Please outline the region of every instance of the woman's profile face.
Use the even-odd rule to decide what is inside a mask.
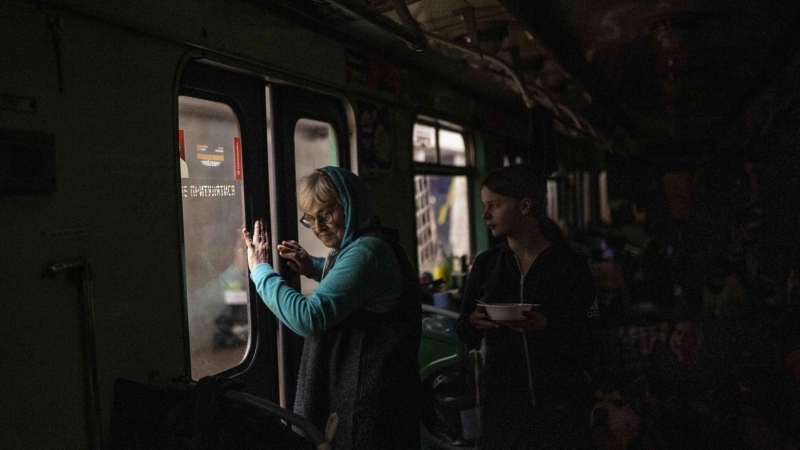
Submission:
[[[484,211],[482,217],[486,222],[487,226],[494,237],[499,237],[506,236],[515,229],[522,217],[521,212],[516,208],[517,201],[513,198],[498,194],[485,187],[481,188],[481,198],[484,205]]]
[[[305,211],[305,218],[311,222],[311,229],[321,242],[327,247],[333,249],[338,248],[342,241],[345,230],[345,216],[342,204],[330,205],[315,203],[309,211]]]

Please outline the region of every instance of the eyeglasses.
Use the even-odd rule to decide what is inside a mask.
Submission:
[[[335,209],[323,212],[315,216],[306,214],[299,220],[300,224],[307,228],[316,228],[318,223],[327,224],[325,225],[331,224],[334,220],[334,213]]]

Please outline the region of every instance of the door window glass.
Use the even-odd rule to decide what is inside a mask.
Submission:
[[[337,143],[337,137],[333,126],[329,123],[303,118],[296,123],[294,136],[295,150],[295,170],[297,180],[311,173],[316,169],[327,166],[339,166],[339,162]],[[314,235],[313,231],[300,225],[299,221],[303,214],[298,209],[298,241],[311,256],[326,257],[330,249],[324,246],[320,240]],[[309,296],[319,283],[301,275],[301,294]]]
[[[431,163],[437,163],[437,151],[436,130],[434,127],[418,123],[414,125],[413,132],[413,159],[416,162]]]
[[[471,252],[470,217],[468,202],[468,180],[466,176],[426,175],[417,175],[414,180],[415,187],[418,257],[419,271],[434,273],[436,266],[443,257],[454,257],[469,256]]]
[[[245,223],[241,138],[239,121],[234,111],[227,104],[186,96],[179,96],[179,142],[183,215],[184,270],[190,346],[192,379],[198,380],[204,376],[216,374],[240,364],[244,358],[250,339],[249,301],[246,249],[242,243],[241,231]]]
[[[458,166],[463,167],[467,165],[467,161],[466,146],[463,134],[445,129],[439,129],[440,164],[450,166]]]
[[[454,124],[449,124],[429,118],[422,119],[413,126],[413,160],[415,164],[415,194],[418,268],[421,276],[428,271],[435,280],[440,274],[435,270],[447,259],[459,260],[471,258],[472,246],[469,183],[474,174],[468,146],[467,134]],[[450,286],[453,280],[446,280]]]

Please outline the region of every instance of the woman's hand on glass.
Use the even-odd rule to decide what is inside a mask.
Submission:
[[[279,254],[282,258],[287,259],[287,263],[290,268],[301,275],[307,276],[311,275],[313,268],[313,259],[299,243],[293,240],[288,241],[284,241],[276,247],[278,248]]]
[[[247,248],[248,265],[251,272],[258,264],[269,263],[269,253],[270,249],[269,238],[261,219],[255,221],[253,236],[245,229],[242,230]]]
[[[498,323],[489,319],[488,318],[485,307],[480,304],[484,302],[484,298],[482,298],[474,311],[470,315],[468,319],[471,326],[481,331],[489,329],[494,329],[499,328]]]

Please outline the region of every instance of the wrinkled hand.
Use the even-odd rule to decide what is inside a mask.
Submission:
[[[489,319],[484,306],[479,304],[475,310],[470,315],[468,319],[470,325],[475,328],[482,331],[489,329],[494,329],[499,328],[498,323]],[[485,301],[483,297],[480,301],[481,302]]]
[[[284,241],[276,247],[278,248],[279,254],[282,258],[287,259],[287,263],[290,268],[301,275],[309,276],[312,272],[313,268],[313,259],[307,252],[298,242],[293,240],[289,241]]]
[[[547,326],[547,318],[541,312],[527,311],[523,311],[522,314],[526,317],[524,320],[516,321],[498,321],[499,324],[518,332],[530,332],[542,330]]]
[[[245,229],[242,230],[247,248],[248,266],[251,271],[259,264],[269,262],[269,250],[270,252],[269,237],[261,219],[255,221],[254,227],[253,236]]]

